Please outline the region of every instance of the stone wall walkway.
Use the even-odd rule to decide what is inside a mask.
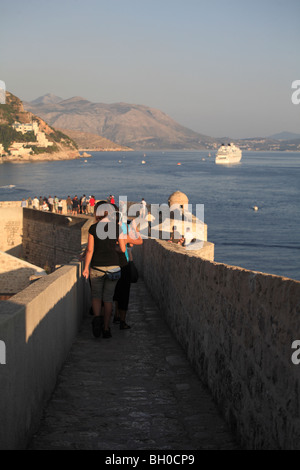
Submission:
[[[191,367],[180,346],[174,338],[148,293],[143,282],[139,280],[137,284],[132,285],[131,298],[127,321],[131,326],[131,330],[120,330],[118,324],[112,324],[112,338],[106,339],[93,337],[91,329],[91,316],[87,315],[84,319],[81,329],[58,378],[56,389],[44,413],[40,428],[29,445],[29,450],[138,450],[167,449],[172,450],[235,449],[239,448],[220,415],[209,394]]]

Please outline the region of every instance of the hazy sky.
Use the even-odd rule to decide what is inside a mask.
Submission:
[[[160,109],[181,124],[203,134],[214,136],[246,137],[267,136],[280,131],[300,132],[300,105],[292,105],[292,82],[300,78],[300,0],[74,0],[0,0],[0,79],[5,81],[7,89],[22,99],[29,101],[47,93],[53,93],[65,99],[74,96],[81,96],[91,101],[104,103],[123,102],[141,104]]]

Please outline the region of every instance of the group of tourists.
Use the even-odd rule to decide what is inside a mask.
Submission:
[[[96,199],[94,195],[86,196],[84,193],[81,197],[68,195],[66,199],[62,199],[57,196],[39,197],[35,196],[34,198],[28,197],[27,199],[23,198],[21,202],[21,207],[25,207],[60,214],[65,213],[75,216],[79,214],[88,215],[93,215],[96,202]],[[144,199],[141,200],[141,216],[145,216],[146,212],[146,203]],[[105,201],[112,204],[116,204],[114,195],[110,194]]]
[[[67,199],[66,200],[67,210],[67,214],[76,215],[81,214],[88,215],[88,214],[92,215],[94,211],[95,202],[96,202],[94,194],[88,197],[84,194],[79,199],[77,195],[76,195],[72,198],[68,195]]]
[[[21,203],[21,207],[27,207],[32,209],[53,212],[62,214],[63,208],[63,200],[55,195],[54,197],[50,196],[48,197],[44,197],[40,196],[39,199],[36,195],[33,199],[30,196],[26,201],[24,197]]]
[[[50,194],[48,197],[44,197],[40,196],[39,199],[36,195],[34,198],[28,197],[28,199],[23,198],[21,202],[21,207],[26,207],[38,210],[62,214],[64,210],[65,204],[64,200],[56,196],[56,194],[53,198]],[[95,196],[92,195],[88,197],[84,194],[79,199],[77,195],[73,197],[68,196],[66,199],[66,208],[67,214],[72,215],[82,214],[89,215],[93,215],[94,211],[95,201]]]

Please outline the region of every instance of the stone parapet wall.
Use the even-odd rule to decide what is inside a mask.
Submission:
[[[0,252],[0,294],[16,294],[30,285],[31,281],[46,274],[46,272],[42,269],[29,263],[1,251]]]
[[[90,307],[90,297],[89,286],[81,276],[81,263],[75,262],[62,267],[51,274],[40,279],[9,300],[0,302],[0,339],[5,358],[4,362],[2,353],[0,364],[0,390],[1,394],[0,407],[0,449],[4,450],[25,449],[29,441],[39,424],[43,410],[54,389],[58,375],[75,338],[83,316]]]
[[[21,201],[0,201],[0,208],[8,208],[17,207],[21,208]]]
[[[0,201],[0,209],[3,208],[11,208],[16,207],[21,208],[22,201],[21,200],[19,201]],[[63,211],[62,209],[63,214],[67,214],[67,207],[66,200],[62,200],[63,206]],[[34,207],[29,207],[28,204],[27,199],[26,202],[26,208],[32,208]]]
[[[4,206],[0,206],[0,250],[6,252],[13,252],[20,257],[22,253],[22,249],[23,219],[23,212],[21,206],[14,206],[6,205]]]
[[[73,258],[81,252],[82,242],[82,228],[86,223],[90,225],[91,221],[84,218],[71,216],[69,220],[66,216],[40,211],[29,209],[23,209],[23,258],[40,267],[53,269],[56,265],[67,264]]]
[[[300,449],[300,368],[291,361],[293,341],[300,339],[300,282],[289,279],[204,260],[199,256],[174,247],[170,243],[146,239],[141,247],[134,247],[134,259],[148,287],[174,334],[184,349],[202,381],[208,386],[226,419],[244,447],[251,449]]]

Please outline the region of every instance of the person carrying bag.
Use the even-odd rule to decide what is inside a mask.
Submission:
[[[95,206],[94,214],[95,218],[95,223],[90,226],[88,237],[88,244],[85,257],[85,263],[83,275],[87,280],[90,276],[92,299],[92,308],[94,317],[92,323],[93,333],[95,337],[100,337],[102,332],[104,338],[111,338],[110,324],[113,302],[113,298],[115,289],[121,270],[119,263],[119,253],[125,253],[126,247],[126,239],[122,237],[118,219],[116,206],[110,204],[105,201],[99,201]],[[104,310],[102,313],[102,301]]]

